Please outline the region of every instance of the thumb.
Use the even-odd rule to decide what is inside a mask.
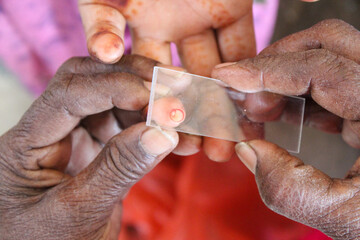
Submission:
[[[50,203],[54,201],[57,206],[53,213],[60,222],[62,226],[74,226],[63,230],[70,234],[75,239],[85,234],[102,232],[108,222],[115,207],[124,197],[131,187],[147,173],[153,169],[161,160],[175,148],[178,142],[178,134],[174,131],[164,131],[153,128],[146,127],[144,123],[140,123],[125,130],[110,140],[97,157],[87,168],[78,175],[63,184],[59,185],[55,194],[49,194],[53,199]]]
[[[301,160],[291,155],[286,151],[271,143],[261,140],[255,140],[245,143],[239,143],[236,147],[236,151],[239,157],[250,170],[254,173],[259,191],[263,202],[272,210],[291,219],[302,223],[322,231],[335,239],[352,239],[360,234],[358,225],[359,211],[352,211],[354,207],[358,208],[359,179],[355,178],[342,180],[338,179],[333,179],[317,169],[309,165],[305,165]]]

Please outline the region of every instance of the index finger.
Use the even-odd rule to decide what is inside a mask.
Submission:
[[[268,56],[258,56],[252,59],[243,60],[236,64],[225,67],[214,69],[213,73],[213,77],[222,80],[237,90],[248,92],[257,92],[266,90],[285,95],[297,95],[310,94],[315,101],[324,108],[333,113],[343,118],[351,120],[360,120],[360,111],[358,107],[360,102],[360,84],[359,86],[360,65],[353,61],[325,50],[311,50],[303,52],[297,52]]]

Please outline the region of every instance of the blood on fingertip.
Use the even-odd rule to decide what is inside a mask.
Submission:
[[[179,99],[172,97],[165,97],[155,101],[153,106],[152,113],[152,120],[153,120],[161,127],[171,127],[171,128],[179,126],[184,120],[185,118],[185,111],[184,107],[182,103]]]
[[[182,122],[184,120],[185,116],[184,111],[180,109],[174,109],[170,111],[170,117],[173,121],[178,122]]]

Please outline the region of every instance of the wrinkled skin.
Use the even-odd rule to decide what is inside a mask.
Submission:
[[[266,89],[282,94],[295,95],[306,95],[319,105],[310,111],[307,121],[310,125],[332,132],[342,131],[343,139],[353,147],[360,148],[360,45],[360,32],[346,23],[339,20],[326,20],[306,30],[289,36],[273,44],[255,58],[241,61],[236,64],[214,70],[213,76],[222,80],[234,88],[244,91],[260,91]],[[318,229],[334,239],[360,239],[360,177],[360,157],[344,179],[333,179],[311,166],[305,165],[302,161],[275,145],[261,140],[254,140],[237,146],[237,152],[240,158],[250,170],[255,173],[256,181],[262,198],[266,205],[274,211],[294,220]]]
[[[75,58],[68,61],[60,68],[45,92],[36,100],[17,125],[0,138],[0,237],[4,239],[117,239],[120,227],[121,202],[131,186],[137,182],[169,153],[174,149],[178,141],[178,136],[176,132],[167,131],[165,135],[158,130],[146,127],[144,123],[138,123],[122,131],[122,125],[132,125],[129,121],[138,122],[136,111],[143,109],[148,104],[149,91],[144,85],[144,80],[150,80],[155,61],[139,56],[124,56],[120,62],[114,65],[99,64],[88,58]]]

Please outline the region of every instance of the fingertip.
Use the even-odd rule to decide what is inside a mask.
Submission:
[[[179,143],[175,149],[173,151],[174,154],[182,156],[187,156],[195,154],[199,152],[201,147],[202,138],[199,136],[191,135],[183,133],[179,133]]]
[[[262,81],[262,72],[252,63],[252,59],[247,59],[239,62],[233,63],[227,63],[221,64],[216,66],[212,71],[211,77],[222,81],[226,84],[237,90],[244,92],[252,93],[262,91],[264,87]]]
[[[185,120],[186,116],[185,108],[184,107],[182,103],[179,99],[172,97],[164,97],[166,98],[159,99],[155,101],[153,106],[152,113],[152,120],[154,120],[159,126],[163,127],[167,127],[174,128],[178,126]]]
[[[206,138],[204,139],[203,148],[205,153],[208,157],[211,160],[217,162],[227,162],[233,156],[234,152],[234,143],[229,141],[222,140],[213,138]]]
[[[99,32],[94,34],[88,42],[88,50],[91,56],[105,63],[111,64],[117,62],[122,56],[125,50],[124,45],[123,39],[119,36],[114,33],[107,31]]]
[[[245,142],[239,142],[235,147],[236,153],[239,158],[250,171],[254,174],[255,174],[255,172],[257,161],[257,156],[254,150],[250,145]]]
[[[175,131],[163,130],[155,128],[148,128],[148,129],[144,131],[140,139],[140,144],[145,151],[147,153],[153,156],[157,156],[171,151],[177,146],[179,139],[178,135]]]

